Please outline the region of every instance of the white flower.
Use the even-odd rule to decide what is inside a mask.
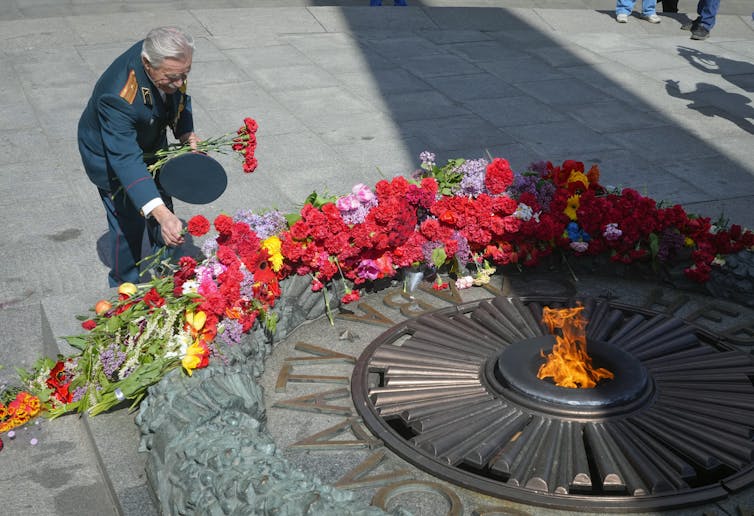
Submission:
[[[465,277],[460,277],[455,281],[456,288],[460,290],[470,288],[474,283],[474,278],[471,276],[463,276]]]
[[[533,214],[532,208],[524,203],[519,203],[519,204],[516,210],[513,214],[513,217],[526,221],[528,221],[532,218]]]
[[[578,241],[576,241],[569,244],[572,249],[577,252],[583,252],[587,250],[589,246],[588,242]]]
[[[718,255],[713,259],[712,264],[715,265],[719,266],[723,266],[726,264],[726,260],[721,256]]]
[[[188,280],[183,283],[182,288],[182,294],[185,295],[190,293],[194,294],[198,292],[199,283],[195,280]]]
[[[167,350],[165,353],[165,358],[182,357],[186,355],[187,348],[192,344],[193,340],[190,334],[186,330],[172,336],[169,340],[167,346]]]

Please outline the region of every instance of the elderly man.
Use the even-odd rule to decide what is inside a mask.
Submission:
[[[186,80],[191,68],[194,45],[192,37],[176,27],[160,27],[150,31],[143,41],[137,43],[115,60],[98,80],[78,124],[78,144],[84,167],[90,179],[97,187],[107,215],[111,256],[110,286],[139,281],[139,271],[145,227],[153,248],[163,244],[173,247],[183,243],[183,225],[173,212],[171,199],[160,187],[158,178],[154,179],[146,167],[153,159],[149,155],[167,146],[166,128],[170,127],[176,140],[195,146],[197,141],[194,131],[190,98],[186,93]]]

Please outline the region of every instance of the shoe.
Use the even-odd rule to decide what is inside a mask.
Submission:
[[[696,28],[692,30],[691,35],[691,39],[696,40],[705,40],[709,37],[710,31],[698,25]]]
[[[642,15],[641,18],[646,21],[653,24],[657,24],[661,23],[661,19],[658,15],[653,13],[654,14],[648,15]]]
[[[698,26],[700,22],[700,18],[698,16],[695,20],[686,22],[681,26],[681,30],[687,30],[691,31],[695,30]]]
[[[617,14],[616,19],[617,22],[620,23],[627,23],[628,21],[628,15],[624,13],[620,13],[622,14]]]

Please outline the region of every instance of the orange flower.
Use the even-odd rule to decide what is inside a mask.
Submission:
[[[227,318],[232,319],[240,319],[243,315],[243,313],[241,309],[237,307],[233,307],[231,308],[226,308],[225,310],[225,314]]]
[[[23,395],[22,402],[32,418],[40,412],[41,406],[40,400],[37,397],[25,392],[21,393]]]
[[[455,224],[456,220],[455,214],[451,211],[447,210],[440,216],[440,220],[445,223],[450,224]]]
[[[588,181],[589,179],[590,184],[598,184],[600,176],[600,173],[599,168],[597,164],[593,164],[590,169],[587,173]]]
[[[27,422],[32,418],[24,405],[20,404],[16,406],[11,420],[14,426],[19,426]],[[14,403],[12,401],[11,405]]]

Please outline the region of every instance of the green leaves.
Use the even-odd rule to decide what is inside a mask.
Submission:
[[[435,166],[430,168],[426,167],[429,176],[435,178],[438,184],[438,192],[443,195],[448,196],[452,195],[463,178],[463,174],[458,172],[458,168],[467,160],[460,158],[450,160],[442,167]]]
[[[431,257],[432,262],[438,270],[445,263],[447,259],[447,255],[443,246],[435,248],[432,252]]]
[[[304,201],[304,205],[310,204],[316,208],[321,208],[325,204],[329,203],[333,203],[337,200],[337,196],[333,195],[321,195],[314,190]]]
[[[77,349],[83,351],[87,347],[88,343],[87,339],[83,336],[69,336],[63,337],[68,343],[68,344]]]
[[[655,259],[659,251],[659,244],[660,246],[659,238],[657,234],[653,232],[649,234],[649,247],[652,258]]]

